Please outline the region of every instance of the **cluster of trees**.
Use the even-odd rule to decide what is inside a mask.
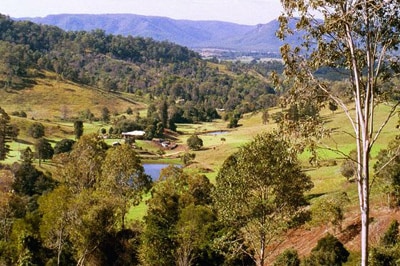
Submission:
[[[380,239],[379,245],[374,246],[371,251],[371,263],[378,266],[389,265],[396,265],[400,259],[400,246],[399,223],[397,220],[393,220],[388,229]]]
[[[268,247],[278,241],[287,228],[292,228],[306,222],[304,213],[307,203],[302,194],[312,187],[311,179],[302,172],[294,153],[289,148],[288,143],[275,134],[263,134],[228,158],[219,172],[214,186],[204,175],[186,173],[182,168],[171,166],[162,171],[158,180],[154,184],[146,174],[136,152],[128,144],[109,148],[96,134],[82,135],[76,142],[63,140],[57,146],[58,153],[52,159],[58,169],[51,174],[38,171],[33,165],[34,153],[27,148],[22,155],[22,162],[3,169],[4,175],[10,177],[2,188],[5,192],[1,197],[0,260],[6,265],[31,263],[41,265],[47,264],[56,265],[134,265],[140,263],[144,265],[246,265],[264,265],[269,256]],[[131,207],[140,203],[142,197],[151,187],[151,196],[147,203],[148,211],[142,222],[127,220],[127,215]]]
[[[7,265],[26,264],[44,265],[48,263],[56,265],[68,265],[73,264],[82,265],[93,264],[108,265],[112,262],[117,262],[117,265],[132,265],[135,255],[131,250],[131,241],[135,241],[136,229],[127,226],[126,215],[130,207],[139,203],[142,195],[150,186],[151,180],[145,173],[137,154],[130,146],[126,145],[110,148],[95,135],[84,135],[76,142],[70,152],[60,153],[52,161],[57,164],[57,171],[52,175],[36,170],[32,163],[33,155],[29,148],[22,154],[23,162],[12,166],[6,173],[12,177],[9,187],[4,188],[6,193],[2,194],[0,255],[2,263]]]

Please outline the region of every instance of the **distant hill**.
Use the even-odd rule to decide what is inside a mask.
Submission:
[[[101,29],[110,34],[128,36],[128,35],[145,37],[149,37],[159,41],[167,40],[174,43],[185,46],[195,50],[200,50],[206,48],[247,52],[253,51],[260,52],[279,53],[279,48],[283,43],[274,35],[279,26],[278,20],[274,20],[266,24],[261,24],[253,26],[217,21],[204,21],[176,20],[164,17],[146,16],[130,14],[103,14],[99,15],[77,14],[61,14],[59,15],[50,15],[42,18],[38,17],[34,18],[19,18],[16,20],[28,20],[36,23],[52,25],[59,27],[65,30],[81,30],[90,31],[96,29]]]

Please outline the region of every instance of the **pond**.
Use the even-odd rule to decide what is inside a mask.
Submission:
[[[217,136],[215,135],[220,135],[228,133],[228,131],[221,130],[219,131],[208,132],[206,135],[212,135]]]
[[[159,177],[160,173],[162,169],[167,167],[172,164],[162,163],[151,164],[149,163],[144,163],[143,166],[146,174],[150,175],[152,180],[155,181],[157,181]]]

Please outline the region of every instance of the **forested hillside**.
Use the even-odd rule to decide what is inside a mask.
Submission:
[[[25,21],[16,22],[2,15],[1,19],[0,48],[2,53],[1,64],[1,82],[0,86],[8,88],[23,88],[36,75],[43,69],[57,73],[61,79],[69,80],[80,84],[93,86],[109,92],[128,92],[148,99],[161,98],[168,101],[168,104],[175,105],[177,119],[181,121],[203,121],[216,118],[215,108],[243,113],[258,110],[275,104],[276,93],[267,82],[265,77],[252,71],[234,71],[234,67],[228,70],[226,65],[215,64],[201,60],[198,54],[184,47],[167,42],[157,42],[148,38],[107,35],[104,31],[98,30],[87,32],[66,32],[56,27],[40,25]]]

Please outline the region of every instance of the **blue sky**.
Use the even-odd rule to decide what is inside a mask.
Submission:
[[[214,20],[225,21],[248,25],[255,25],[261,23],[266,23],[276,18],[280,15],[281,9],[280,0],[61,0],[1,0],[0,9],[0,13],[14,17],[43,17],[50,14],[97,14],[126,13],[157,16],[163,16],[178,19],[201,20]]]

